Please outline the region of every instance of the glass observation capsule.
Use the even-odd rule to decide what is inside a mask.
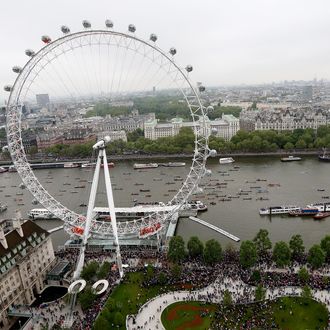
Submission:
[[[44,34],[41,38],[42,41],[46,44],[47,44],[51,42],[51,38],[49,36],[45,35]]]
[[[173,57],[177,52],[176,48],[172,47],[169,52]]]
[[[91,23],[87,20],[83,20],[82,24],[84,28],[87,28],[85,29],[90,28],[91,28]]]
[[[151,34],[150,36],[150,40],[154,42],[158,41],[156,40],[158,39],[156,34]]]
[[[111,20],[107,19],[105,22],[106,27],[109,28],[113,28],[114,24],[113,23]]]
[[[10,85],[5,85],[4,87],[4,91],[9,92],[12,90],[12,86]]]
[[[29,49],[26,49],[28,50],[25,50],[25,54],[30,57],[32,57],[36,54],[35,53],[33,50]]]
[[[130,32],[134,33],[136,30],[136,29],[135,25],[131,24],[128,26],[129,33]]]
[[[20,73],[22,70],[22,68],[18,66],[14,66],[12,69],[12,71],[16,73]]]
[[[186,69],[187,72],[189,72],[193,71],[193,69],[192,65],[187,65],[185,69]]]
[[[70,31],[69,27],[63,25],[62,27],[61,25],[61,29],[62,33],[66,34],[70,33]]]

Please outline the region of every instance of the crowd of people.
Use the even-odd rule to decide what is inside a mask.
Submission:
[[[229,290],[232,300],[239,306],[231,308],[241,308],[243,314],[243,308],[239,305],[249,303],[254,300],[255,291],[254,286],[260,284],[270,292],[269,298],[277,296],[280,292],[271,293],[275,288],[284,287],[300,287],[302,283],[296,271],[302,265],[296,264],[289,268],[279,271],[273,268],[271,258],[264,258],[258,266],[249,270],[242,268],[239,263],[238,253],[234,251],[225,251],[222,261],[211,266],[205,265],[202,260],[187,260],[184,264],[184,269],[180,268],[176,275],[173,274],[173,266],[168,261],[165,253],[160,252],[156,249],[143,247],[121,247],[122,263],[128,265],[124,272],[144,271],[146,276],[143,285],[150,286],[162,284],[165,288],[159,291],[165,294],[168,287],[187,290],[194,293],[193,299],[209,302],[220,302],[225,290]],[[108,298],[120,281],[118,269],[114,268],[105,278],[109,283],[109,287],[105,293],[97,296],[92,306],[83,313],[79,308],[74,315],[75,322],[71,328],[75,330],[91,330],[98,315],[103,308]],[[57,307],[49,307],[41,311],[38,323],[63,325],[64,319],[69,310],[69,306],[64,307],[64,302]],[[85,262],[96,261],[101,264],[106,261],[113,265],[117,264],[115,251],[94,250],[85,252]],[[329,281],[324,281],[324,275],[317,273],[309,277],[308,283],[312,288],[329,290]],[[72,265],[73,271],[78,254],[78,249],[68,249],[56,252],[58,259],[69,261]],[[247,327],[263,327],[258,318],[251,317],[248,321]],[[158,265],[153,268],[152,276],[147,276],[147,264]],[[252,308],[261,308],[268,302],[262,302]],[[206,291],[202,288],[210,287],[211,282],[213,287]],[[256,270],[259,274],[259,278],[253,275]],[[173,292],[175,299],[180,298]],[[38,315],[38,309],[33,312]],[[66,278],[70,282],[70,275]]]

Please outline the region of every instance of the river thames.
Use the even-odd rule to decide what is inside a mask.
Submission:
[[[329,172],[330,164],[319,162],[316,156],[309,156],[298,162],[282,163],[278,157],[235,157],[235,164],[219,165],[218,159],[208,160],[208,166],[212,171],[212,176],[203,179],[202,184],[205,192],[197,198],[208,204],[208,211],[199,213],[200,218],[238,236],[241,240],[252,239],[260,228],[268,229],[272,241],[284,240],[288,241],[293,234],[301,234],[307,247],[319,242],[330,230],[330,217],[317,222],[310,217],[291,217],[284,215],[270,216],[259,216],[259,208],[287,204],[296,204],[301,207],[314,202],[330,202]],[[162,167],[145,170],[133,170],[133,160],[116,161],[115,166],[110,172],[113,185],[115,204],[119,206],[132,206],[135,200],[142,202],[160,201],[167,202],[183,182],[179,178],[185,179],[191,163],[185,158],[186,166],[174,168]],[[80,204],[87,204],[93,171],[85,168],[65,168],[67,169],[35,170],[36,175],[47,190],[57,199],[70,209],[86,214],[86,207]],[[1,220],[14,216],[15,210],[19,208],[24,218],[30,209],[43,206],[32,204],[33,197],[27,189],[20,189],[19,185],[21,181],[17,173],[2,173],[0,177],[0,201],[8,205],[8,210],[0,214]],[[187,239],[195,234],[203,241],[213,238],[219,240],[224,247],[229,244],[238,247],[238,243],[231,241],[225,237],[188,219],[184,218],[179,221],[177,233]],[[104,206],[106,198],[102,172],[97,197],[97,206]],[[55,247],[63,245],[68,237],[62,230],[51,235]],[[38,220],[38,224],[47,229],[62,225],[60,220]],[[167,162],[160,159],[151,162]],[[141,189],[150,191],[140,192]]]

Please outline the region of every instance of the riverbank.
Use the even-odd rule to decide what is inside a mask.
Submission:
[[[236,152],[218,153],[215,157],[259,157],[277,156],[279,157],[287,155],[315,156],[321,154],[320,150],[278,150],[279,151],[267,152]],[[194,156],[191,154],[124,154],[120,155],[108,155],[108,160],[136,160],[159,159],[170,159],[187,158],[191,158]],[[58,162],[60,163],[68,161],[69,162],[86,162],[90,161],[90,158],[63,158],[59,159],[53,158],[41,158],[28,159],[30,163],[37,163]],[[0,165],[12,165],[11,161],[7,160],[1,160]]]

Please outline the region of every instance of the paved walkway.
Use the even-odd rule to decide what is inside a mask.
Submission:
[[[245,303],[254,301],[254,297],[255,287],[250,286],[239,280],[232,280],[229,278],[225,278],[221,281],[219,277],[214,283],[200,290],[194,291],[177,291],[163,294],[154,298],[141,307],[137,315],[135,315],[135,324],[133,324],[133,316],[129,316],[126,324],[128,330],[147,329],[145,330],[164,329],[161,320],[161,314],[166,307],[178,301],[190,301],[194,300],[218,303],[222,301],[223,297],[223,291],[228,290],[231,294],[234,302],[245,302]],[[283,288],[267,289],[266,292],[266,299],[272,299],[284,296],[301,295],[301,288],[295,287],[281,287]],[[326,290],[312,290],[313,298],[325,304],[328,310],[330,311],[330,292]]]

